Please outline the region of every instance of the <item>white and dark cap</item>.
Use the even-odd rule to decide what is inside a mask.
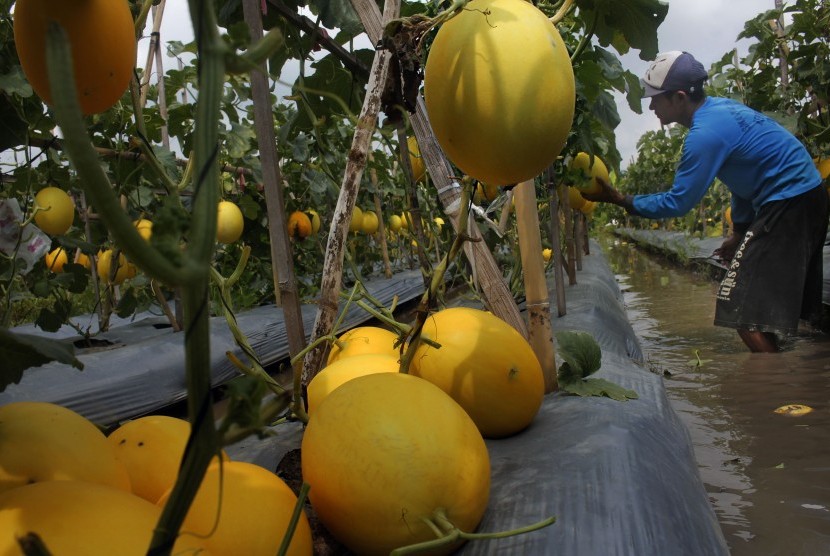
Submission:
[[[694,92],[696,87],[700,87],[703,81],[708,78],[708,74],[703,65],[687,52],[681,51],[668,51],[657,55],[656,59],[651,64],[639,82],[645,90],[644,97],[652,97],[670,91],[679,91]]]

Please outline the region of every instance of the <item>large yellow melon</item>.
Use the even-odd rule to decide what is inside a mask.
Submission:
[[[518,331],[501,319],[486,311],[463,307],[455,307],[439,311],[427,318],[421,334],[441,345],[440,349],[423,342],[418,347],[411,362],[410,373],[434,383],[456,400],[467,412],[485,437],[496,438],[510,436],[524,429],[532,422],[542,403],[545,387],[541,366],[530,344]]]
[[[0,406],[0,492],[31,483],[55,480],[74,480],[101,484],[130,492],[130,480],[124,464],[119,461],[102,431],[86,418],[74,411],[56,404],[44,402],[20,401]]]
[[[288,485],[274,473],[256,464],[240,461],[229,461],[222,464],[215,462],[210,465],[182,526],[181,532],[193,534],[202,541],[211,553],[217,555],[272,556],[278,553],[297,502],[297,497]],[[304,511],[300,516],[287,551],[286,556],[311,556],[313,551],[311,529]],[[158,505],[162,506],[168,501],[169,491],[159,500]]]
[[[48,481],[28,485],[0,493],[0,556],[23,555],[16,539],[30,532],[37,534],[51,554],[58,556],[144,556],[151,543],[153,531],[161,515],[161,508],[133,494],[102,485],[77,481]],[[208,556],[201,540],[191,535],[182,535],[177,539],[171,554],[194,556]]]
[[[522,0],[471,0],[465,9],[442,26],[430,48],[425,68],[424,89],[426,108],[436,138],[447,156],[461,171],[478,180],[495,185],[507,185],[534,178],[552,163],[561,152],[572,124],[575,106],[575,81],[569,55],[560,34],[545,14],[529,2]]]
[[[113,449],[117,459],[124,464],[130,476],[131,487],[134,494],[154,503],[168,490],[173,486],[178,476],[182,458],[191,432],[191,424],[186,420],[164,415],[147,415],[124,423],[111,433],[107,438]],[[227,455],[223,453],[223,459],[228,460]]]

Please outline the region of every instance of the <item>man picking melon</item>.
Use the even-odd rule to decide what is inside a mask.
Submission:
[[[792,134],[771,119],[737,102],[723,98],[706,97],[703,86],[708,75],[700,62],[687,52],[671,51],[659,54],[640,80],[650,101],[649,107],[664,125],[677,123],[689,129],[671,188],[663,193],[630,196],[623,194],[604,181],[600,181],[601,191],[594,194],[582,193],[586,199],[620,205],[630,214],[655,219],[682,216],[698,204],[715,178],[719,178],[730,189],[733,232],[712,255],[731,263],[718,289],[714,324],[735,329],[752,352],[774,352],[779,350],[779,339],[795,333],[800,319],[817,322],[822,312],[823,265],[822,251],[828,224],[828,197],[822,186],[822,180],[807,150]]]

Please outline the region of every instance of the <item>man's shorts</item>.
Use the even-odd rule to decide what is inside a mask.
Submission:
[[[718,289],[714,325],[733,328],[774,333],[781,336],[796,334],[800,318],[815,323],[822,316],[823,264],[823,251],[828,225],[828,194],[822,186],[793,198],[764,204],[746,233]]]

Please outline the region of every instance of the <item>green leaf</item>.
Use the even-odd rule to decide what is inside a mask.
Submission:
[[[4,92],[10,95],[17,95],[24,98],[32,97],[33,92],[31,86],[19,66],[14,66],[10,72],[0,76],[0,92]]]
[[[243,195],[238,199],[237,204],[245,217],[249,220],[257,220],[261,211],[261,207],[257,200],[249,195]]]
[[[565,374],[581,379],[595,373],[601,366],[601,349],[597,342],[589,333],[573,331],[560,331],[555,334],[559,353],[564,362],[563,366],[567,365]],[[563,371],[562,366],[559,373]]]
[[[301,132],[296,137],[293,141],[290,142],[292,146],[292,160],[299,162],[304,162],[308,160],[310,152],[309,145],[311,140],[306,134]]]
[[[18,146],[25,143],[28,126],[26,122],[21,119],[12,102],[7,95],[0,93],[0,151],[10,148]]]
[[[351,116],[359,112],[363,100],[365,81],[346,69],[335,56],[329,55],[311,64],[315,72],[311,75],[298,77],[294,85],[294,94],[304,92],[300,101],[298,119],[293,125],[305,130],[313,129],[320,119],[330,120],[334,117]],[[361,50],[355,53],[359,58]]]
[[[598,17],[595,33],[602,46],[615,45],[618,51],[622,40],[632,48],[640,50],[640,59],[651,60],[658,54],[657,28],[664,21],[669,8],[668,4],[657,0],[576,0],[584,21],[592,21],[596,13]]]
[[[122,318],[127,318],[134,314],[136,311],[138,303],[133,289],[129,288],[124,292],[115,309],[117,315]]]
[[[13,333],[4,329],[0,329],[0,358],[4,362],[0,369],[0,391],[4,390],[10,384],[15,384],[20,382],[24,370],[54,361],[70,365],[82,370],[84,366],[74,355],[74,347],[70,344],[52,339],[26,334]]]
[[[338,29],[352,36],[356,36],[364,31],[363,26],[358,16],[352,7],[351,2],[345,2],[341,0],[311,0],[310,5],[312,12],[319,14],[322,25],[329,29]]]
[[[242,158],[251,148],[252,143],[256,138],[255,132],[251,126],[243,125],[231,123],[231,132],[226,135],[225,142],[225,146],[231,158]]]
[[[256,377],[242,376],[232,380],[224,386],[225,396],[228,401],[226,416],[222,424],[222,429],[226,430],[233,424],[243,428],[251,427],[260,428],[269,424],[262,422],[260,410],[264,395],[268,392],[266,382]]]
[[[89,273],[82,265],[73,263],[68,263],[63,266],[63,271],[50,279],[50,285],[64,289],[71,293],[80,294],[85,293],[89,280]],[[69,306],[71,311],[71,303],[66,302]],[[67,318],[70,312],[67,312]]]
[[[635,391],[624,388],[607,380],[599,378],[590,378],[566,384],[560,386],[562,390],[572,394],[587,397],[589,396],[606,397],[619,401],[626,401],[629,399],[637,399],[638,395]]]

